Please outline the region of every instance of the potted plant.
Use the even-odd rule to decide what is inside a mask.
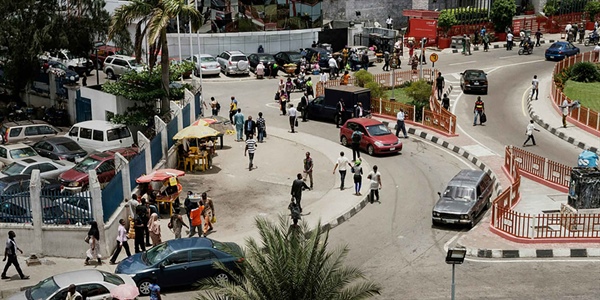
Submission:
[[[493,2],[491,10],[491,21],[493,22],[496,34],[498,39],[502,41],[506,39],[506,28],[512,25],[512,20],[516,13],[516,5],[514,0],[497,0]]]
[[[525,7],[525,15],[533,15],[535,13],[535,9],[532,3],[528,3]]]
[[[594,23],[596,16],[596,15],[600,14],[600,2],[596,1],[591,1],[586,4],[585,8],[585,12],[587,13],[589,18],[587,23],[586,24],[586,30],[594,30]]]
[[[443,32],[443,37],[438,37],[438,49],[444,49],[450,47],[451,40],[448,36],[448,32],[453,26],[457,24],[457,20],[453,12],[446,10],[442,10],[438,17],[437,23],[439,28],[441,28]]]

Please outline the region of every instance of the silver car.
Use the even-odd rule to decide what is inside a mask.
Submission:
[[[21,292],[10,297],[9,300],[47,299],[48,300],[65,300],[71,283],[75,285],[78,292],[83,295],[86,295],[86,299],[93,299],[97,300],[104,299],[112,299],[110,292],[118,286],[123,284],[135,286],[135,283],[130,276],[122,275],[117,275],[95,269],[82,270],[63,273],[45,279]]]
[[[351,46],[350,49],[356,51],[354,52],[362,54],[365,51],[367,51],[367,54],[369,59],[369,63],[370,65],[374,64],[377,60],[377,57],[375,51],[369,49],[368,47],[364,46]]]
[[[208,54],[200,54],[198,55],[194,55],[186,60],[193,61],[195,65],[194,72],[194,76],[200,76],[200,68],[203,76],[215,75],[219,75],[221,71],[221,67],[217,61],[212,55]]]
[[[56,161],[42,157],[28,157],[30,158],[21,159],[14,162],[5,167],[0,173],[0,178],[15,175],[30,175],[34,169],[40,169],[40,177],[47,179],[56,179],[59,175],[75,166],[74,163],[67,161]]]
[[[0,145],[0,168],[1,168],[14,162],[14,161],[30,157],[40,157],[40,155],[30,146],[20,143],[14,144],[8,144]]]
[[[235,74],[249,74],[249,62],[247,56],[243,53],[239,51],[223,51],[218,57],[217,55],[217,60],[221,67],[221,71],[226,75]]]
[[[107,77],[111,79],[117,79],[115,78],[131,71],[140,72],[144,71],[144,66],[137,63],[135,57],[120,55],[113,55],[106,58],[104,62],[103,70]]]
[[[437,193],[440,197],[432,211],[432,221],[434,225],[443,224],[466,224],[470,227],[474,226],[478,217],[490,206],[490,200],[493,189],[493,181],[488,174],[480,170],[461,170],[450,182],[443,193]]]

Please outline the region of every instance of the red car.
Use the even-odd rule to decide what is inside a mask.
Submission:
[[[352,141],[351,138],[353,132],[357,129],[363,133],[359,148],[366,151],[369,155],[388,153],[396,153],[402,151],[402,141],[390,131],[388,127],[381,122],[370,118],[354,118],[346,121],[346,122],[340,129],[340,141],[345,146],[351,146]]]
[[[89,178],[88,171],[94,169],[96,170],[98,179],[101,185],[108,183],[115,175],[115,166],[114,161],[115,153],[119,153],[129,160],[138,154],[138,148],[132,147],[107,150],[100,153],[98,152],[90,154],[77,164],[71,169],[61,174],[58,178],[64,189],[74,193],[86,190],[89,183]]]

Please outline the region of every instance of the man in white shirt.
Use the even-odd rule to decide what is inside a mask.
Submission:
[[[521,30],[519,36],[520,34],[520,47],[522,47],[526,39],[526,35],[524,30]]]
[[[513,32],[508,32],[507,35],[507,51],[508,51],[512,50],[513,42],[513,37],[514,37],[512,33]]]
[[[330,70],[330,75],[332,78],[336,77],[337,72],[338,68],[338,66],[337,62],[333,56],[331,56],[328,61],[328,63]]]
[[[393,20],[389,14],[387,20],[386,18],[386,23],[387,29],[392,29],[393,21]]]
[[[530,139],[532,140],[534,147],[536,144],[535,139],[533,135],[533,132],[534,130],[539,132],[539,131],[534,125],[534,121],[532,120],[530,120],[530,124],[527,125],[526,132],[527,138],[523,144],[523,146],[524,148]]]
[[[535,93],[535,100],[538,100],[538,96],[539,92],[538,87],[539,89],[539,80],[537,79],[537,75],[534,75],[532,82],[532,87],[531,98],[532,100]]]
[[[377,165],[373,165],[373,171],[370,172],[367,177],[370,181],[370,195],[369,199],[371,204],[375,201],[381,202],[379,200],[379,190],[382,186],[381,181],[381,175],[379,171],[378,173],[378,169]]]
[[[68,288],[68,292],[66,297],[65,300],[72,300],[81,299],[82,297],[82,295],[77,291],[76,290],[76,286],[73,284],[71,284]],[[80,298],[77,298],[78,297]]]
[[[291,133],[295,133],[295,126],[297,119],[297,115],[298,111],[297,110],[292,103],[291,105],[290,103],[290,107],[288,110],[289,121],[291,129]]]
[[[565,128],[567,127],[566,120],[567,117],[570,111],[570,109],[571,105],[567,99],[564,99],[560,107],[561,107],[562,113],[562,119],[563,127]]]
[[[350,163],[348,158],[344,156],[344,151],[340,152],[340,158],[339,156],[333,170],[333,174],[335,174],[335,170],[338,169],[340,174],[341,181],[340,190],[343,190],[344,188],[345,174],[346,176],[347,166],[353,167]]]
[[[600,43],[597,43],[593,50],[594,58],[594,62],[599,62],[600,54]]]
[[[131,254],[127,240],[128,240],[127,235],[127,231],[124,226],[125,226],[125,222],[124,218],[119,220],[119,225],[117,231],[117,248],[114,253],[111,259],[110,260],[110,264],[116,264],[116,260],[122,249],[125,249],[128,258],[129,257],[131,256]]]
[[[403,109],[401,108],[397,115],[396,134],[395,134],[399,139],[399,132],[402,131],[404,138],[408,138],[408,137],[405,126],[405,113]]]

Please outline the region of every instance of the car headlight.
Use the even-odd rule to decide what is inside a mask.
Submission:
[[[433,217],[439,217],[440,215],[440,213],[434,211],[433,214],[432,212]]]
[[[401,140],[399,139],[397,139],[397,143],[395,144],[400,144],[401,142]]]
[[[75,81],[75,77],[73,76],[72,76],[68,78],[72,81]]]
[[[377,140],[374,144],[379,147],[382,147],[383,145],[384,144],[378,141]]]
[[[467,219],[469,219],[469,215],[461,215],[461,219],[469,220]]]
[[[80,183],[76,181],[74,181],[68,184],[70,185],[67,186],[71,187],[75,187],[79,186]]]

